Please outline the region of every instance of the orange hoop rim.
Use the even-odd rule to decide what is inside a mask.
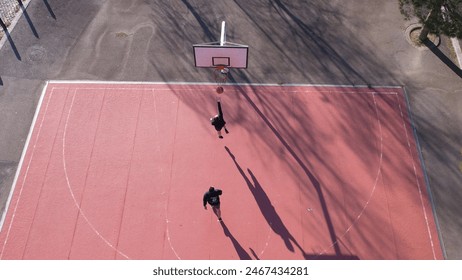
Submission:
[[[229,69],[227,65],[216,65],[215,68],[216,71],[219,71],[226,70],[226,72],[229,72]]]

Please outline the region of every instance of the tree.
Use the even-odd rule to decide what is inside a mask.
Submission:
[[[462,38],[462,0],[399,0],[400,12],[408,19],[412,16],[417,17],[423,26],[419,38],[422,42],[426,39],[429,32],[438,35],[445,35],[452,37]]]

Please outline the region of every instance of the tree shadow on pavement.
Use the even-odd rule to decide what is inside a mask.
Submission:
[[[0,17],[0,25],[4,31],[5,35],[7,38],[15,55],[17,59],[21,61],[22,60],[20,55],[14,42],[12,39],[8,29],[6,25]]]
[[[461,69],[449,58],[431,41],[427,39],[423,42],[428,48],[430,50],[445,64],[457,75],[462,78],[462,69]]]
[[[51,17],[56,20],[57,19],[56,16],[53,11],[48,1],[49,0],[43,0],[44,4],[46,7]]]
[[[19,0],[17,1],[22,11],[25,18],[29,25],[32,32],[36,38],[39,38],[39,35],[28,13],[21,0]]]

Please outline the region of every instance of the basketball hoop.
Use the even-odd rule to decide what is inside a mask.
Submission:
[[[226,83],[228,77],[229,69],[224,65],[217,65],[213,70],[213,77],[218,86],[220,86]]]
[[[227,81],[230,69],[246,69],[248,66],[248,58],[249,46],[230,42],[226,40],[226,26],[225,21],[222,20],[220,41],[197,44],[193,44],[194,60],[194,66],[200,68],[212,68],[212,76],[217,85],[216,93],[221,95],[224,91],[223,86]]]

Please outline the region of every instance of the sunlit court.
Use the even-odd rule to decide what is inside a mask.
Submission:
[[[43,92],[19,168],[0,233],[0,259],[191,259],[195,260],[224,259],[442,259],[441,248],[404,91],[398,87],[381,88],[336,86],[232,84],[224,85],[222,94],[217,94],[213,84],[116,83],[49,82]],[[221,189],[221,223],[210,209],[202,207],[202,197],[211,185]],[[217,98],[220,98],[228,132],[221,140],[209,120],[217,111]]]

